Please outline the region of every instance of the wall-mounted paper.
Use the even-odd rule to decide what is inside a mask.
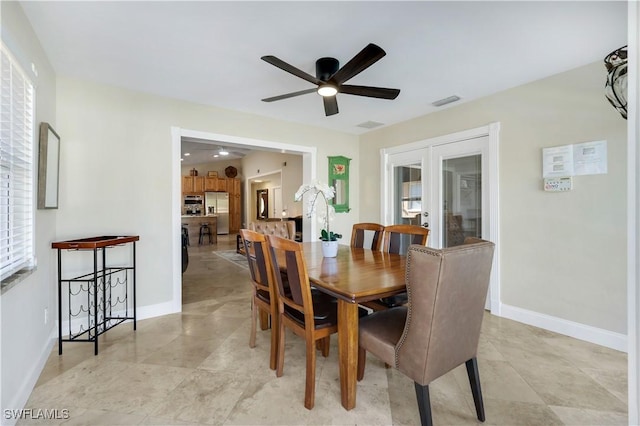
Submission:
[[[573,155],[574,161],[574,174],[576,175],[607,174],[607,148],[606,141],[593,141],[574,145]]]
[[[547,178],[551,177],[570,176],[574,174],[573,165],[574,165],[573,158],[573,150],[572,145],[567,145],[550,148],[543,148],[543,177]]]
[[[543,148],[543,178],[596,174],[607,174],[607,149],[606,140],[602,141],[595,141],[547,148]]]

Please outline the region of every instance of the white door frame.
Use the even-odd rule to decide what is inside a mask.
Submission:
[[[483,180],[489,184],[489,208],[487,213],[489,221],[489,234],[482,236],[496,244],[492,268],[492,274],[490,286],[490,311],[500,317],[500,250],[499,227],[499,173],[498,164],[499,154],[498,150],[499,140],[500,123],[495,122],[488,125],[437,137],[389,148],[384,148],[380,150],[381,180],[381,191],[380,195],[381,203],[380,217],[384,225],[389,223],[389,215],[393,208],[393,201],[389,190],[391,181],[393,177],[389,168],[389,159],[390,155],[408,152],[445,144],[463,141],[487,136],[489,140],[488,166],[485,174],[483,169]]]
[[[309,182],[317,178],[317,148],[313,147],[272,141],[199,131],[171,126],[172,144],[172,156],[173,160],[171,173],[172,185],[171,197],[172,203],[172,216],[171,220],[172,232],[172,266],[173,297],[170,303],[172,312],[181,312],[182,308],[181,246],[181,210],[182,200],[180,155],[182,137],[195,138],[207,143],[225,142],[247,147],[272,149],[293,154],[302,154],[302,182]],[[315,221],[304,221],[305,229],[305,235],[315,234]]]

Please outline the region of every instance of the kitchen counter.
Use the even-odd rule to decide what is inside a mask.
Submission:
[[[180,217],[182,225],[187,225],[189,236],[189,244],[192,246],[198,246],[200,227],[203,222],[208,222],[211,233],[211,240],[213,244],[217,244],[217,215],[184,215]],[[203,244],[209,244],[209,236],[203,236]]]

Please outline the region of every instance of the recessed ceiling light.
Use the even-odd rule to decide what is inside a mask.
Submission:
[[[186,152],[188,153],[184,153],[184,156],[190,156],[190,153]]]
[[[218,154],[214,154],[213,157],[216,158],[220,156]]]
[[[179,160],[184,161],[184,159],[182,158]]]

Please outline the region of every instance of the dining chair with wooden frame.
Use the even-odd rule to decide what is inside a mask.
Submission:
[[[415,225],[400,224],[385,226],[384,231],[384,239],[381,251],[390,253],[401,254],[402,248],[402,235],[409,236],[409,245],[416,244],[426,246],[429,232],[429,229]],[[362,305],[377,311],[387,309],[396,306],[400,306],[406,304],[408,300],[407,292],[403,292],[395,295],[364,303]]]
[[[249,347],[254,348],[256,345],[256,332],[258,317],[258,313],[263,312],[271,317],[271,337],[270,360],[269,365],[272,370],[276,369],[278,342],[278,325],[277,296],[268,242],[265,235],[257,232],[246,229],[241,229],[240,234],[242,237],[249,266],[250,273],[253,286],[251,302],[251,310],[252,318]]]
[[[290,290],[286,291],[281,274],[274,273],[278,295],[278,342],[276,375],[279,377],[283,375],[285,339],[285,328],[289,328],[293,333],[305,339],[306,345],[306,380],[304,406],[308,409],[313,409],[315,396],[316,347],[321,350],[323,356],[328,356],[330,335],[337,332],[337,304],[335,299],[323,293],[312,293],[305,260],[301,244],[291,240],[271,235],[267,235],[267,239],[269,243],[272,268],[275,271],[285,270]]]
[[[369,231],[373,232],[371,246],[371,250],[379,251],[381,247],[383,238],[384,226],[377,223],[357,223],[353,225],[352,230],[350,246],[357,248],[364,248],[365,236]]]
[[[395,225],[389,225],[384,227],[384,239],[382,251],[390,253],[403,254],[406,253],[401,253],[402,249],[401,243],[403,234],[409,236],[409,244],[417,244],[425,246],[427,242],[429,231],[429,229],[418,225],[399,224]]]

